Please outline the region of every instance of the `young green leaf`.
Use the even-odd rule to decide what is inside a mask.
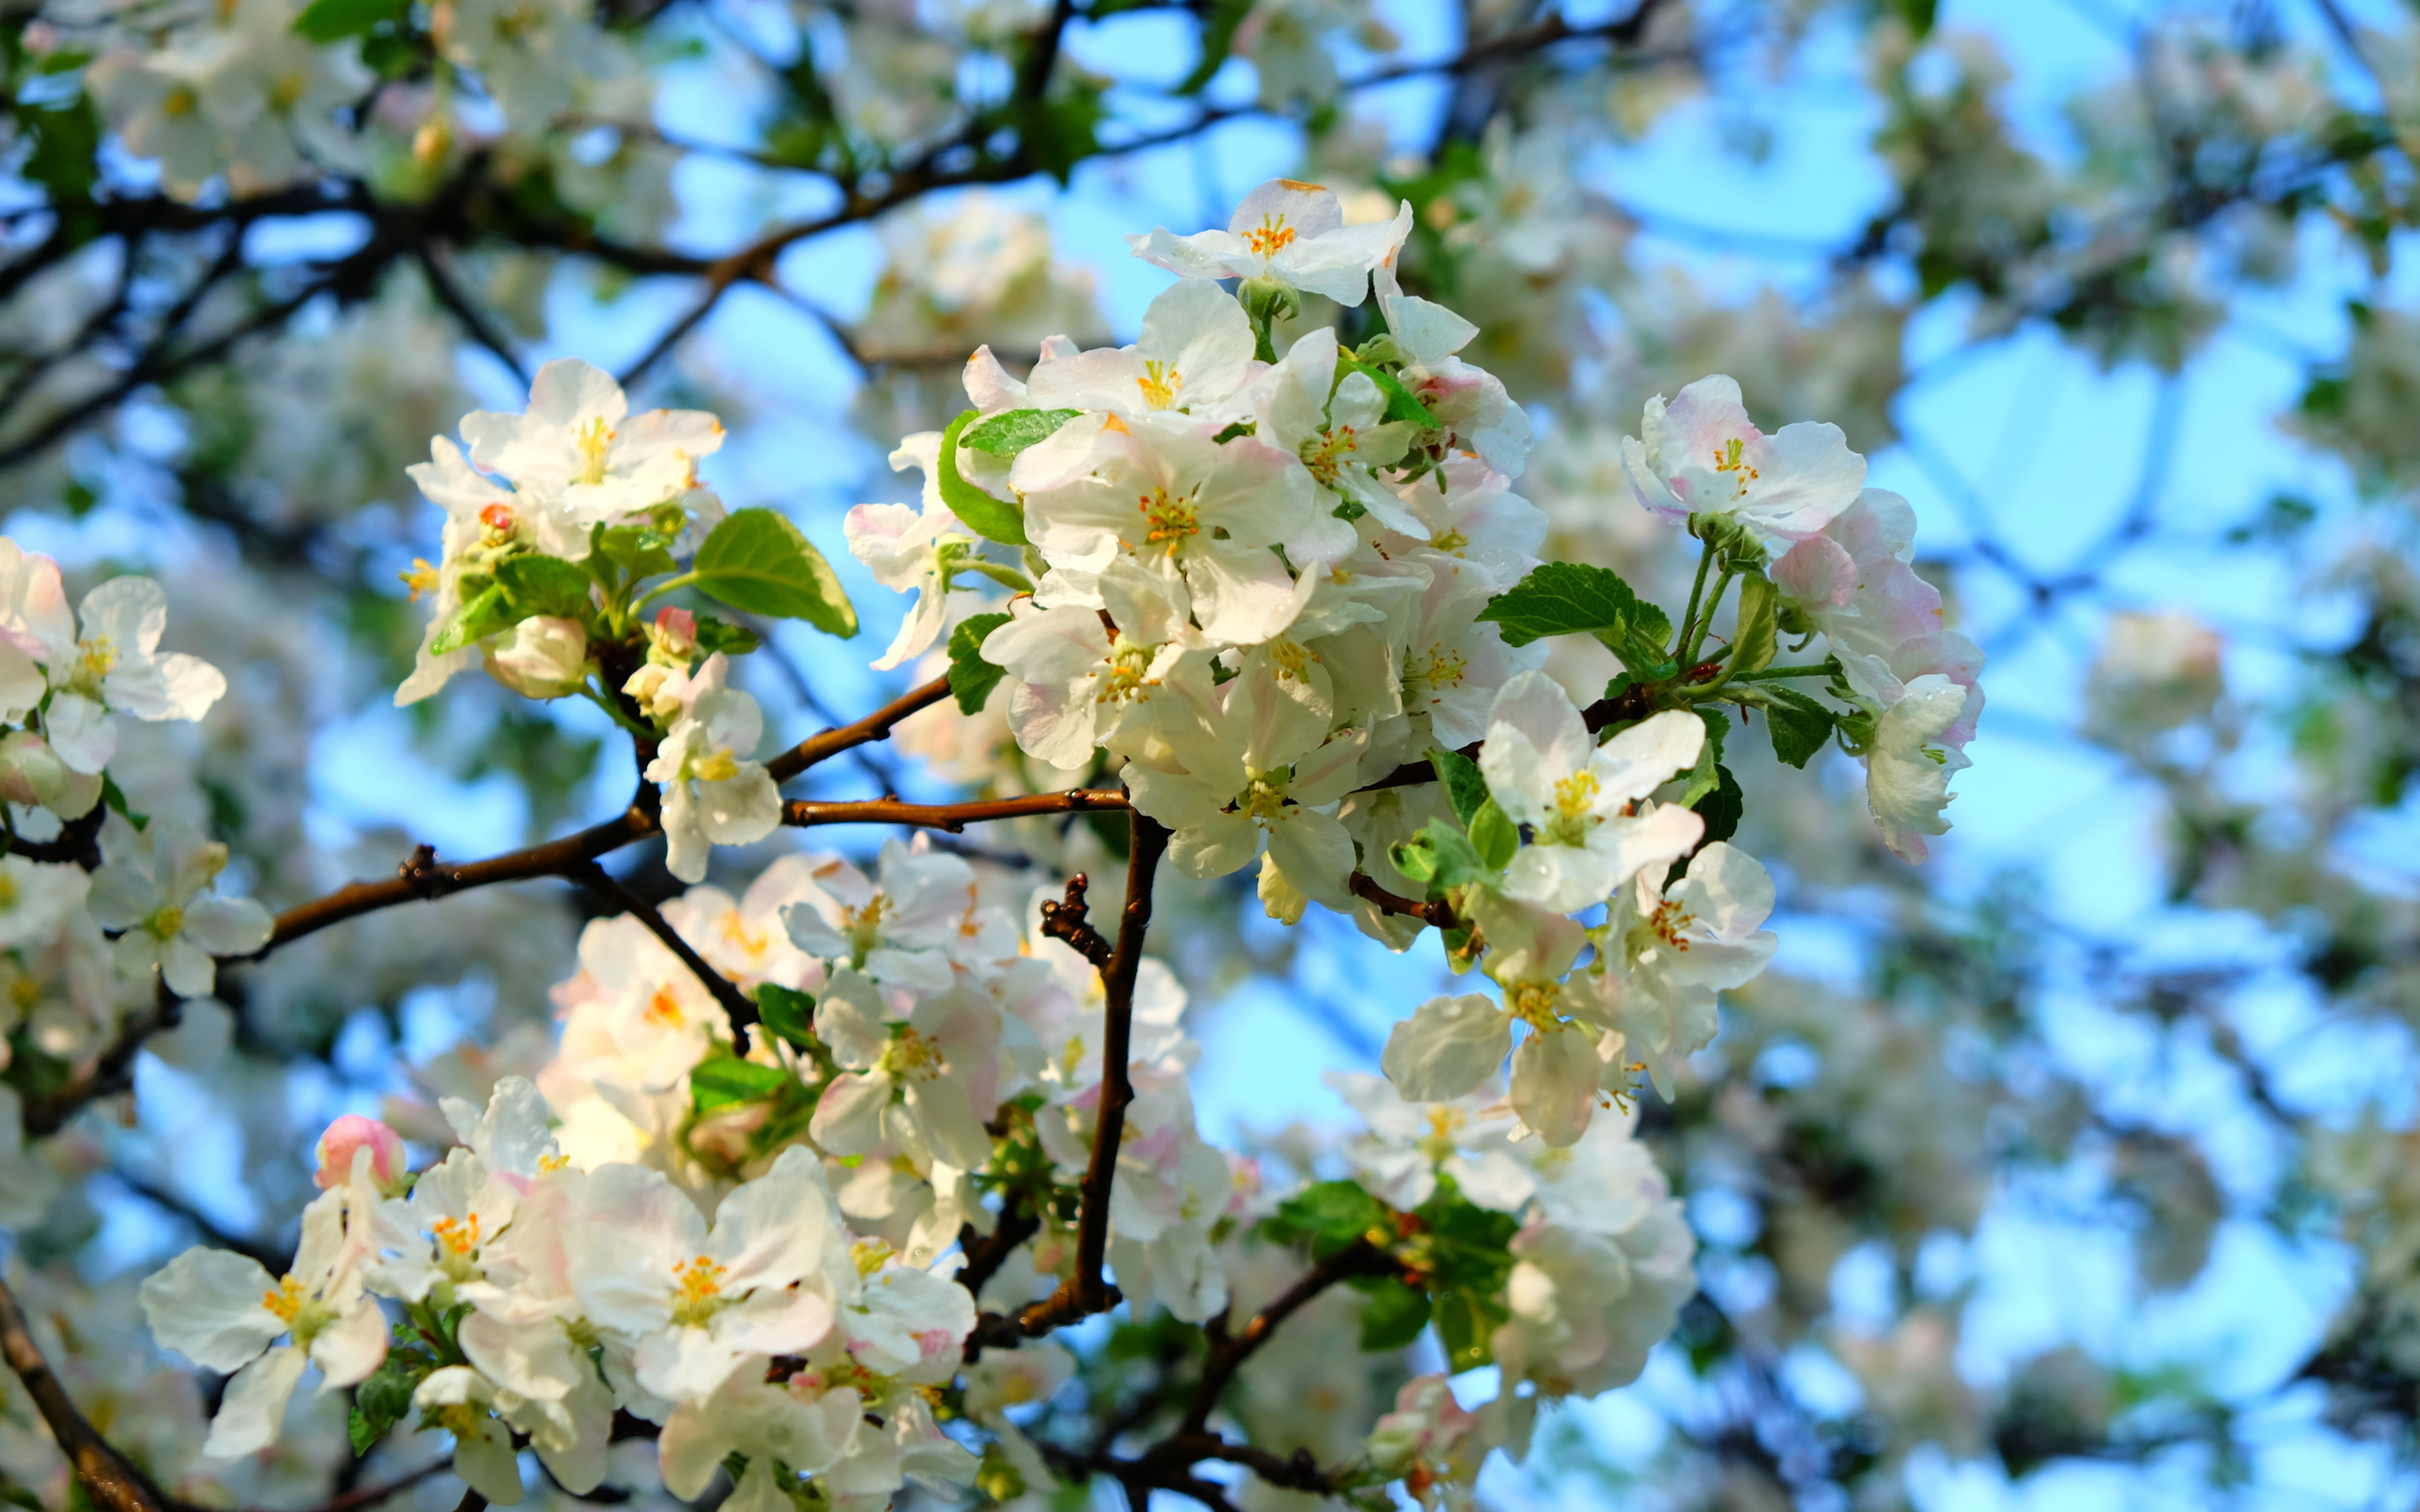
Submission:
[[[380,23],[403,20],[409,9],[409,0],[313,0],[294,20],[291,30],[314,42],[327,43],[365,33]]]
[[[1323,1259],[1348,1247],[1372,1229],[1390,1227],[1389,1209],[1354,1181],[1338,1180],[1313,1183],[1280,1204],[1275,1213],[1263,1222],[1263,1232],[1278,1243],[1308,1242],[1314,1257]]]
[[[410,1413],[412,1396],[421,1381],[435,1368],[435,1360],[423,1350],[392,1349],[379,1368],[356,1387],[349,1425],[349,1438],[356,1456],[365,1455]]]
[[[813,1042],[812,1019],[814,998],[810,995],[768,981],[757,988],[756,999],[760,1019],[766,1028],[794,1047],[803,1049]]]
[[[535,552],[507,558],[495,568],[495,581],[519,617],[544,615],[576,618],[590,606],[591,577],[579,564]]]
[[[1744,793],[1727,766],[1717,764],[1714,769],[1715,784],[1692,805],[1705,821],[1705,830],[1701,843],[1711,843],[1730,840],[1736,833],[1745,810]]]
[[[1467,826],[1481,808],[1490,801],[1491,794],[1476,762],[1457,752],[1439,748],[1430,751],[1429,758],[1457,819]]]
[[[1477,618],[1499,625],[1505,643],[1516,647],[1552,635],[1590,634],[1601,640],[1635,672],[1659,667],[1671,626],[1660,608],[1638,599],[1622,578],[1608,569],[1581,563],[1551,562],[1540,565],[1512,588],[1491,599]]]
[[[1387,407],[1382,416],[1382,421],[1408,423],[1425,429],[1438,428],[1437,421],[1422,401],[1411,393],[1397,376],[1381,368],[1367,365],[1349,357],[1339,357],[1336,375],[1338,382],[1357,372],[1369,376],[1387,398]]]
[[[1732,645],[1730,670],[1735,672],[1759,671],[1772,663],[1777,649],[1777,612],[1780,596],[1775,585],[1762,574],[1752,574],[1741,579],[1736,628]]]
[[[972,616],[954,628],[948,643],[950,687],[962,713],[971,715],[981,712],[996,686],[1007,675],[1003,669],[982,658],[980,647],[990,632],[1010,620],[1008,613],[991,613]]]
[[[515,609],[507,592],[501,584],[489,581],[466,597],[431,642],[431,653],[442,656],[511,628],[527,615]]]
[[[1766,712],[1769,734],[1776,756],[1791,766],[1801,768],[1830,741],[1837,717],[1832,710],[1807,695],[1787,688],[1768,687]]]
[[[708,655],[719,651],[735,656],[753,652],[762,642],[753,630],[705,614],[695,615],[695,640],[700,650]]]
[[[746,1061],[723,1052],[700,1062],[690,1072],[694,1111],[702,1114],[720,1107],[768,1098],[792,1083],[789,1073],[782,1069]]]
[[[1416,1340],[1430,1319],[1431,1306],[1428,1296],[1394,1276],[1374,1278],[1374,1284],[1362,1288],[1369,1294],[1360,1318],[1359,1348],[1366,1352],[1384,1352],[1406,1347]]]
[[[1684,807],[1697,808],[1699,799],[1715,789],[1719,780],[1717,776],[1730,726],[1729,717],[1717,710],[1701,707],[1695,711],[1705,724],[1706,736],[1698,763],[1691,772],[1679,802]]]
[[[626,524],[609,527],[601,525],[593,528],[588,570],[601,582],[610,582],[614,576],[607,567],[617,567],[631,579],[644,579],[674,572],[675,563],[668,549],[669,538],[644,524]]]
[[[1469,838],[1481,864],[1491,872],[1499,872],[1512,860],[1519,848],[1520,840],[1518,827],[1492,798],[1479,809],[1469,823]]]
[[[966,428],[957,439],[957,447],[981,451],[997,456],[1012,457],[1050,436],[1080,412],[1074,409],[1021,409],[994,415]]]
[[[695,588],[708,595],[744,611],[804,620],[830,634],[845,639],[858,629],[856,613],[822,555],[787,517],[768,508],[739,509],[725,518],[698,548],[690,566]]]
[[[938,486],[944,502],[962,523],[986,538],[1014,546],[1028,546],[1021,507],[1002,501],[965,480],[956,464],[961,434],[978,418],[975,410],[966,410],[943,430],[938,467]]]

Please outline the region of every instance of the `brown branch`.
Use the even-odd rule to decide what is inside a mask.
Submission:
[[[586,859],[566,869],[564,875],[637,918],[672,952],[724,1010],[735,1032],[735,1048],[745,1054],[745,1031],[759,1021],[756,1004],[740,991],[738,986],[707,964],[654,904],[631,891],[595,859]]]
[[[25,1101],[21,1119],[26,1137],[40,1138],[56,1133],[77,1111],[95,1100],[128,1089],[132,1086],[133,1062],[144,1042],[154,1033],[176,1027],[181,1022],[182,1001],[159,981],[150,1006],[126,1019],[111,1044],[99,1057],[88,1071],[41,1095]]]
[[[357,882],[277,916],[270,941],[247,959],[256,959],[282,946],[339,922],[404,903],[438,899],[458,891],[496,884],[567,874],[570,869],[659,832],[659,821],[641,804],[635,803],[620,816],[563,838],[478,861],[454,865],[439,864],[432,847],[422,844],[399,866],[396,879],[381,882]]]
[[[1253,1317],[1238,1334],[1229,1334],[1223,1313],[1204,1326],[1210,1353],[1175,1442],[1202,1433],[1211,1412],[1239,1368],[1265,1342],[1278,1326],[1329,1288],[1353,1277],[1391,1274],[1404,1269],[1399,1261],[1364,1239],[1318,1262],[1286,1291]],[[1329,1489],[1323,1484],[1308,1489]]]
[[[1076,1273],[1048,1298],[1010,1318],[985,1314],[970,1336],[969,1348],[1009,1347],[1117,1305],[1123,1296],[1103,1275],[1113,1182],[1125,1113],[1135,1095],[1130,1076],[1132,1011],[1135,989],[1152,913],[1154,877],[1171,836],[1167,828],[1140,811],[1130,810],[1130,844],[1126,896],[1113,955],[1100,972],[1106,994],[1103,1072],[1091,1159],[1080,1183]]]
[[[1098,970],[1109,969],[1114,953],[1113,945],[1090,923],[1087,896],[1089,877],[1080,872],[1067,880],[1062,901],[1045,901],[1040,906],[1042,935],[1063,940]]]
[[[73,1403],[36,1345],[21,1308],[5,1282],[0,1282],[0,1351],[23,1382],[91,1502],[104,1512],[163,1512],[167,1500],[92,1427]]]
[[[897,722],[952,695],[946,676],[919,687],[854,723],[820,733],[765,764],[777,782],[785,781],[837,754],[886,738]]]
[[[1384,912],[1417,918],[1440,930],[1454,929],[1460,921],[1451,905],[1444,901],[1420,902],[1394,893],[1379,885],[1366,873],[1357,871],[1349,878],[1349,889],[1353,894],[1372,903]]]
[[[58,836],[48,841],[30,841],[9,834],[7,839],[7,852],[39,862],[72,863],[91,872],[102,864],[97,837],[108,810],[98,800],[88,812],[64,824]]]
[[[405,1491],[442,1472],[452,1470],[451,1458],[441,1458],[380,1485],[347,1492],[306,1510],[306,1512],[356,1512]]]
[[[1125,810],[1130,804],[1124,791],[1078,789],[1020,797],[940,805],[909,803],[893,798],[828,803],[794,800],[783,803],[783,824],[796,827],[858,823],[891,824],[958,832],[968,824],[1052,813]]]

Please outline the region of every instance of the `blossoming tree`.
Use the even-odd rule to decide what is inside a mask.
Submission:
[[[2412,383],[2420,334],[2394,272],[2412,207],[2413,30],[2378,8],[2145,6],[2046,135],[2025,21],[2018,79],[1961,8],[1926,4],[1363,5],[1357,0],[763,7],[741,0],[248,0],[217,6],[50,3],[0,17],[0,1498],[44,1507],[655,1505],[1464,1505],[1588,1473],[1612,1412],[1652,1412],[1656,1441],[1620,1468],[1666,1505],[1898,1504],[1947,1461],[2014,1476],[2124,1464],[2238,1480],[2282,1434],[2324,1439],[2338,1469],[2415,1423],[2410,882],[2395,841],[2414,757]],[[2165,899],[2125,914],[1976,874],[1967,816],[2042,769],[1947,808],[1980,719],[1985,645],[2001,731],[2116,773]],[[2074,1224],[2041,1254],[2124,1252],[2124,1317],[2047,1340],[1992,1314],[1991,1243],[2049,1209]],[[2154,387],[2142,459],[2108,460],[2124,405],[2049,440],[2049,386],[1953,406],[2013,439],[1929,440],[1959,375],[2032,352]],[[1269,988],[1310,1027],[1246,1058],[1327,1057],[1319,1125],[1256,1129],[1228,1115],[1239,1000]],[[2297,1332],[2261,1381],[2157,1353],[2145,1304],[2191,1286],[2229,1329]],[[2132,490],[2082,545],[2019,537],[2089,509],[1985,496],[2069,454]],[[1837,122],[1854,93],[1857,162],[1810,229],[1742,232]],[[2211,393],[2287,401],[2292,471],[2216,427]],[[2261,1242],[2304,1264],[2254,1304],[2209,1293]],[[2076,1025],[2078,1002],[2152,1051],[2115,1074]],[[1663,196],[1637,146],[1680,142],[1691,180]],[[2060,811],[2026,857],[2093,827]],[[2079,698],[2042,662],[2076,641]]]

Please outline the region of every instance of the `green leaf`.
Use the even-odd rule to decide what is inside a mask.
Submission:
[[[1458,752],[1442,749],[1432,749],[1429,758],[1457,819],[1468,827],[1476,813],[1491,800],[1491,794],[1476,761]]]
[[[611,581],[613,575],[599,569],[606,563],[617,567],[633,579],[672,573],[676,565],[669,551],[670,538],[647,525],[627,524],[610,527],[599,525],[592,529],[589,570],[601,581]]]
[[[431,652],[439,656],[465,647],[511,627],[525,616],[514,610],[508,593],[500,585],[490,580],[465,598],[431,642]]]
[[[16,113],[20,125],[34,141],[21,172],[26,178],[41,185],[55,201],[87,201],[100,175],[96,156],[101,133],[100,119],[89,99],[81,94],[68,103],[54,107],[20,105]]]
[[[1469,838],[1434,818],[1416,838],[1393,846],[1389,856],[1399,872],[1411,880],[1425,883],[1429,899],[1440,898],[1452,889],[1475,882],[1493,882],[1499,870],[1486,865]]]
[[[1469,824],[1469,838],[1481,862],[1491,872],[1499,872],[1512,861],[1520,847],[1519,828],[1492,798],[1481,807]]]
[[[782,1069],[739,1059],[724,1052],[699,1062],[690,1072],[694,1111],[702,1114],[717,1108],[770,1097],[792,1084],[792,1076]]]
[[[803,620],[836,637],[849,638],[858,631],[857,615],[824,558],[787,517],[768,508],[737,510],[719,524],[695,554],[690,566],[695,588],[708,595],[744,611]]]
[[[365,33],[382,23],[400,22],[409,11],[409,0],[313,0],[293,22],[291,30],[314,41],[325,43]]]
[[[994,688],[1006,675],[1005,670],[982,658],[980,648],[985,637],[1012,617],[1003,612],[971,616],[954,628],[948,643],[950,687],[962,713],[971,715],[982,711]]]
[[[1506,644],[1517,647],[1546,637],[1566,634],[1593,634],[1636,672],[1661,666],[1670,623],[1660,609],[1638,599],[1623,579],[1608,569],[1582,563],[1545,563],[1504,593],[1492,598],[1477,618],[1498,624]]]
[[[1695,808],[1700,798],[1716,788],[1719,780],[1717,774],[1730,727],[1729,717],[1716,710],[1701,707],[1695,711],[1706,725],[1706,737],[1699,759],[1691,773],[1679,801],[1684,807]]]
[[[412,1395],[420,1381],[434,1368],[435,1361],[422,1350],[391,1350],[378,1370],[358,1384],[354,1393],[354,1404],[349,1420],[349,1437],[356,1457],[365,1455],[410,1412]]]
[[[1404,422],[1427,429],[1440,428],[1433,412],[1392,372],[1341,356],[1336,366],[1338,382],[1356,372],[1369,376],[1388,399],[1381,420]]]
[[[946,505],[968,527],[987,539],[1020,547],[1030,544],[1024,532],[1022,508],[1001,501],[965,480],[958,469],[956,458],[959,437],[978,412],[967,409],[943,430],[939,464],[939,489]]]
[[[1385,1277],[1367,1289],[1369,1294],[1360,1317],[1359,1348],[1365,1351],[1379,1352],[1402,1349],[1416,1340],[1430,1319],[1431,1306],[1428,1296],[1395,1277]]]
[[[796,1048],[806,1049],[813,1041],[812,1024],[814,999],[811,995],[767,981],[757,988],[756,1000],[760,1020],[766,1028]]]
[[[1745,810],[1744,793],[1728,767],[1717,764],[1715,770],[1715,785],[1692,805],[1706,822],[1702,844],[1730,840],[1736,833]]]
[[[509,557],[495,567],[495,581],[520,617],[543,615],[576,618],[590,607],[593,579],[583,568],[572,563],[546,555],[532,553]]]
[[[1920,41],[1928,36],[1934,24],[1937,9],[1937,0],[1889,0],[1889,8],[1904,21],[1916,39]]]
[[[1262,1232],[1278,1243],[1308,1242],[1315,1258],[1325,1258],[1348,1247],[1373,1228],[1391,1230],[1390,1210],[1353,1180],[1337,1180],[1313,1183],[1285,1201],[1262,1226]]]
[[[1768,687],[1766,712],[1769,734],[1776,757],[1791,766],[1801,768],[1830,741],[1837,717],[1834,712],[1809,696],[1787,688]]]
[[[1780,595],[1775,585],[1762,574],[1751,574],[1741,579],[1736,628],[1731,650],[1730,669],[1733,672],[1759,671],[1772,663],[1777,649],[1777,609]]]
[[[1013,457],[1032,445],[1047,439],[1080,411],[1073,409],[1020,409],[996,414],[970,427],[958,437],[957,445],[1003,457]]]
[[[695,639],[700,651],[708,655],[718,652],[735,656],[752,652],[762,644],[761,640],[754,630],[708,615],[695,615]]]

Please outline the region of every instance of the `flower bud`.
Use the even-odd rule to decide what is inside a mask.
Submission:
[[[587,678],[587,647],[585,632],[576,621],[551,616],[536,616],[519,623],[509,640],[487,656],[486,667],[495,680],[522,697],[538,700],[559,698],[578,690]]]
[[[43,739],[28,731],[16,731],[0,739],[0,797],[11,802],[46,808],[63,819],[75,819],[88,812],[101,796],[101,776],[70,769]]]
[[[666,606],[659,611],[655,622],[648,629],[650,661],[685,671],[697,647],[695,616],[689,610]]]
[[[314,1176],[315,1184],[325,1191],[349,1180],[358,1150],[369,1151],[370,1178],[382,1191],[394,1196],[401,1187],[405,1175],[405,1152],[400,1135],[383,1123],[358,1114],[347,1114],[334,1121],[320,1138],[317,1149],[319,1165]]]

